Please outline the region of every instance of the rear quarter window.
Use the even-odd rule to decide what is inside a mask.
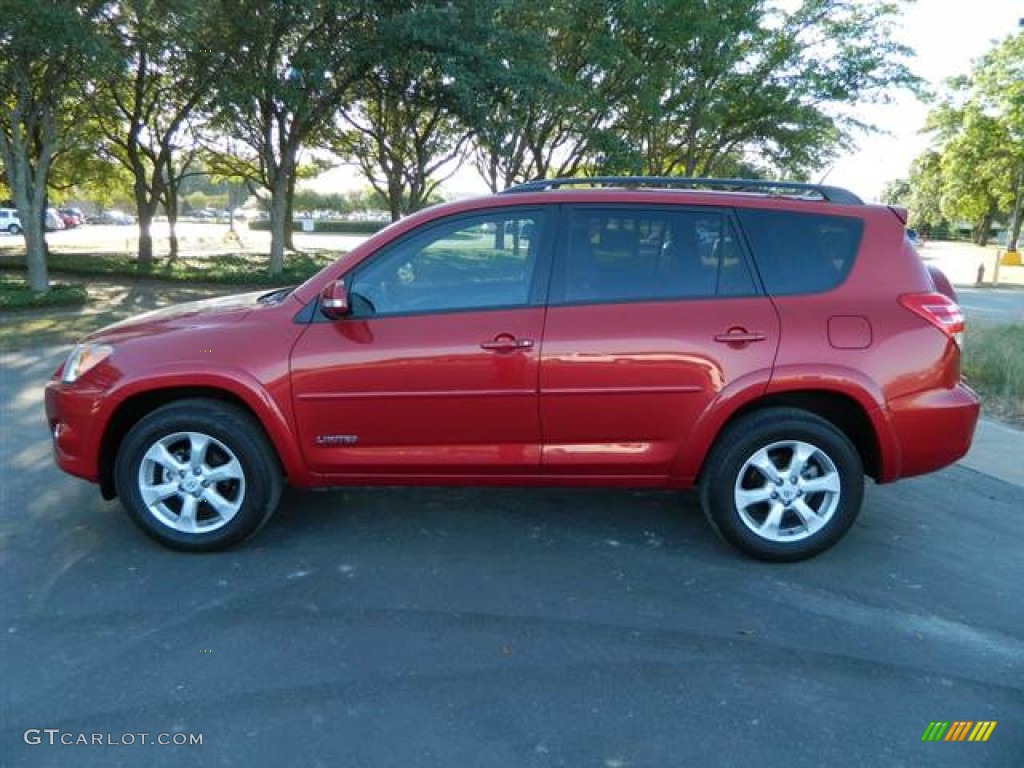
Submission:
[[[737,214],[767,292],[772,295],[788,295],[825,292],[840,285],[849,273],[858,252],[863,233],[863,221],[858,218],[819,214],[747,209],[737,209]]]

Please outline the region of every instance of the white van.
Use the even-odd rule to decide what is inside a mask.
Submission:
[[[19,218],[17,210],[12,208],[0,208],[0,231],[6,231],[13,235],[17,235],[21,233],[23,228]]]

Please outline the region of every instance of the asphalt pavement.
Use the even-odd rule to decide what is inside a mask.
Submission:
[[[713,536],[691,495],[648,491],[533,489],[354,489],[325,492],[286,491],[280,512],[252,543],[227,553],[196,557],[163,550],[138,533],[117,505],[52,466],[40,390],[60,356],[46,350],[0,355],[0,574],[0,765],[7,766],[534,766],[1021,766],[1024,755],[1024,525],[1024,471],[994,458],[1024,456],[1024,433],[987,423],[969,459],[938,474],[867,489],[864,512],[844,542],[806,564],[768,565],[744,559]],[[921,742],[931,721],[996,721],[986,743]],[[200,735],[203,743],[177,746],[157,743]]]

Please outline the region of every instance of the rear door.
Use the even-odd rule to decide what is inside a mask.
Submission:
[[[757,286],[732,216],[728,209],[626,206],[567,206],[562,220],[540,365],[540,410],[544,444],[542,462],[546,472],[560,475],[616,474],[624,476],[666,475],[697,419],[715,401],[748,376],[768,382],[779,339],[779,323],[774,307]]]
[[[420,228],[361,264],[347,277],[353,313],[336,322],[314,321],[296,344],[292,358],[293,397],[302,449],[314,472],[352,475],[494,475],[537,472],[540,462],[540,433],[537,401],[539,352],[544,319],[542,292],[546,287],[550,257],[549,212],[541,208],[510,208],[468,214]]]

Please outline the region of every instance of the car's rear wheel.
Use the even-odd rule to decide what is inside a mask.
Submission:
[[[847,437],[829,422],[813,414],[795,408],[772,408],[742,416],[722,431],[707,460],[700,487],[702,505],[711,524],[725,540],[751,556],[768,561],[794,561],[809,558],[833,546],[855,521],[862,503],[864,479],[861,458]]]
[[[12,235],[17,235],[21,233],[21,228],[15,224],[11,224],[8,228],[8,232]]]
[[[189,551],[212,551],[226,548],[253,535],[270,518],[278,503],[282,482],[278,461],[259,425],[243,410],[214,400],[188,399],[159,408],[139,421],[122,441],[115,463],[115,484],[125,510],[146,533],[170,548]]]

